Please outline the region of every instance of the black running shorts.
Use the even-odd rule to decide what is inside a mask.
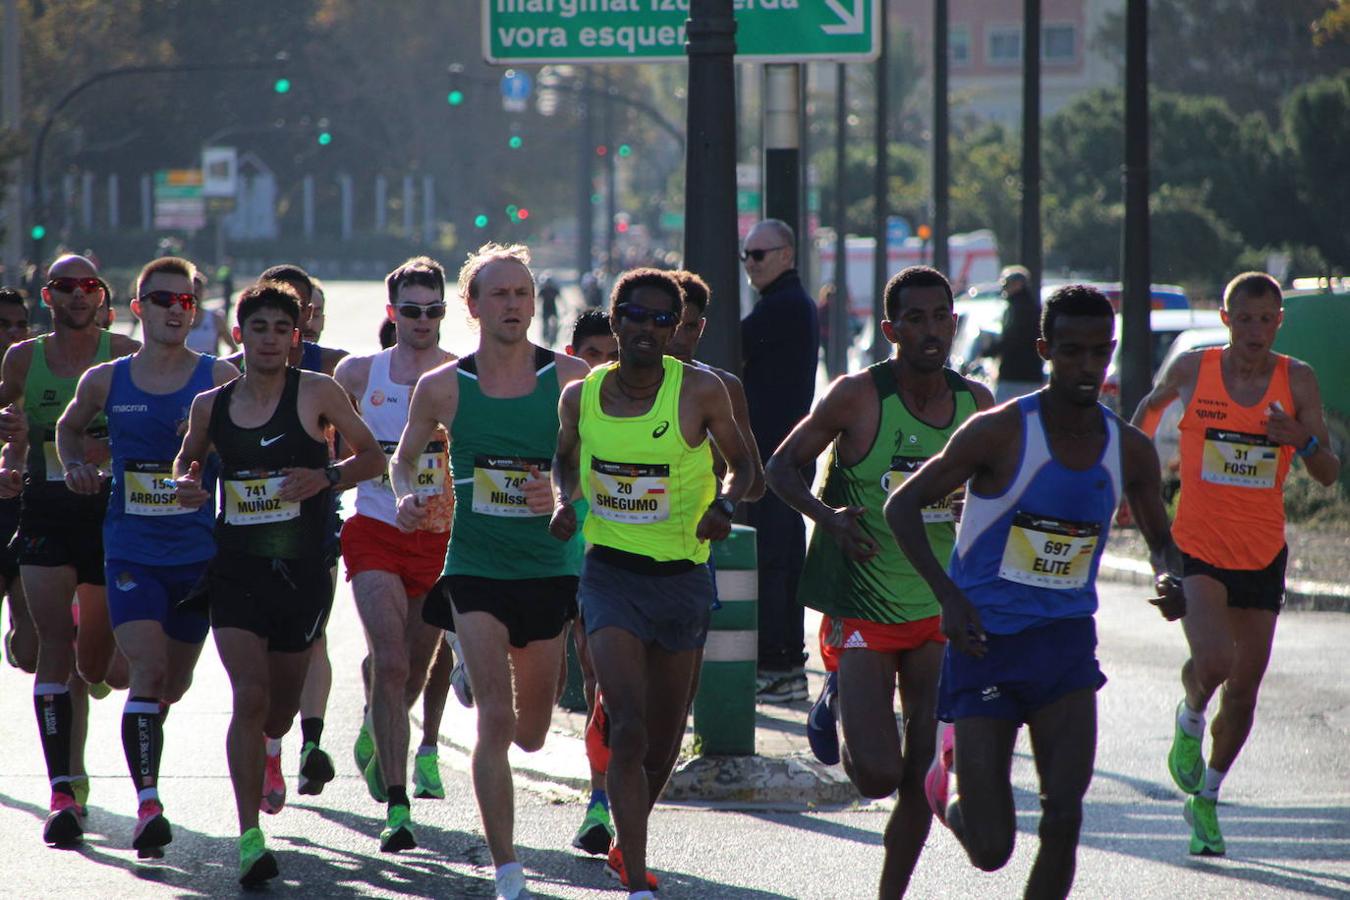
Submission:
[[[333,589],[328,562],[322,557],[288,560],[272,559],[222,551],[211,561],[194,595],[206,594],[212,628],[239,628],[253,633],[267,641],[269,652],[302,652],[321,636],[332,606]]]
[[[446,575],[436,587],[445,589],[456,613],[487,612],[507,627],[510,645],[521,648],[534,641],[551,639],[561,634],[567,623],[576,616],[578,578],[574,576],[557,576],[528,579],[502,580],[463,575]]]
[[[1288,549],[1286,544],[1270,564],[1259,570],[1247,570],[1225,569],[1215,566],[1202,559],[1183,553],[1183,577],[1202,575],[1218,581],[1226,588],[1229,608],[1266,610],[1278,614],[1283,608]]]

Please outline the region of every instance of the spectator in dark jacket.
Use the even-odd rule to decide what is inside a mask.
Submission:
[[[995,394],[997,403],[1038,390],[1043,384],[1044,361],[1039,356],[1036,345],[1040,332],[1041,304],[1031,289],[1029,271],[1022,266],[1009,266],[1002,271],[1001,278],[1006,305],[1002,321],[1002,331],[995,352],[999,359],[999,371]]]

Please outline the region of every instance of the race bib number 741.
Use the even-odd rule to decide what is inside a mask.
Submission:
[[[300,514],[300,503],[293,501],[282,501],[276,496],[285,477],[284,473],[277,471],[250,470],[236,472],[223,481],[224,501],[224,516],[227,524],[245,526],[285,521],[297,518]]]

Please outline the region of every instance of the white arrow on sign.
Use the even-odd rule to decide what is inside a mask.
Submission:
[[[825,0],[826,5],[841,19],[840,24],[821,25],[822,31],[830,35],[845,35],[862,34],[864,29],[864,18],[863,13],[866,0],[853,0],[853,9],[851,13],[842,4],[839,0]]]

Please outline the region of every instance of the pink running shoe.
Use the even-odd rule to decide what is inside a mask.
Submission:
[[[259,809],[263,812],[270,815],[274,815],[280,812],[285,805],[286,797],[286,783],[281,771],[281,759],[279,754],[275,756],[266,756],[262,792]]]
[[[81,842],[83,835],[83,817],[74,798],[63,791],[54,790],[51,795],[50,812],[44,824],[43,838],[46,843],[58,847],[71,847]]]
[[[946,826],[946,811],[949,799],[949,781],[954,761],[954,725],[940,720],[937,724],[936,737],[937,750],[924,781],[924,791],[932,813]]]

